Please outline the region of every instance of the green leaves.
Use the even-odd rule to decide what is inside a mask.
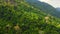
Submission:
[[[47,34],[50,33],[50,34],[55,34],[56,31],[56,34],[59,34],[60,32],[59,31],[60,31],[59,27],[57,27],[57,26],[60,26],[58,25],[59,23],[60,22],[59,19],[55,18],[54,17],[52,18],[52,16],[48,16],[50,18],[47,21],[49,22],[46,22],[46,20],[45,18],[48,15],[43,12],[41,12],[42,11],[36,8],[32,8],[33,7],[26,3],[21,0],[24,4],[21,3],[17,3],[17,6],[14,6],[14,3],[12,7],[11,4],[10,5],[6,5],[4,4],[3,6],[2,4],[0,5],[0,32],[1,34],[6,34],[7,33],[7,34],[39,34],[39,33]],[[25,6],[28,5],[29,7]],[[25,4],[26,4],[26,5]],[[56,25],[57,25],[57,26]],[[40,31],[39,31],[40,30]]]

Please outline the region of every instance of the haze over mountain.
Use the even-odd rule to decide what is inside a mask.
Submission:
[[[56,8],[60,7],[60,0],[39,0],[39,1],[47,3],[51,5]]]
[[[60,7],[56,8],[56,10],[60,12],[60,8],[58,8]]]

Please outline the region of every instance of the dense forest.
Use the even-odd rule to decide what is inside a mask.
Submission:
[[[26,0],[7,0],[3,1],[5,0],[0,0],[0,34],[60,34],[60,18],[55,17],[50,15],[50,14],[45,13],[41,10],[31,5],[26,2],[24,1]]]
[[[49,4],[44,2],[42,2],[38,0],[26,0],[24,1],[35,7],[41,10],[46,13],[56,17],[60,18],[60,11],[56,10],[59,9],[60,10],[59,8],[55,8]]]

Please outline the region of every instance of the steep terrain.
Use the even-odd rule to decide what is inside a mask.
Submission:
[[[35,7],[30,5],[23,0],[14,0],[13,4],[11,1],[6,1],[8,2],[4,1],[5,2],[1,1],[0,6],[0,34],[60,34],[60,19],[54,17],[48,14],[48,15],[41,10]],[[14,3],[15,3],[15,4],[14,5]]]
[[[43,2],[41,2],[37,0],[24,0],[27,2],[31,5],[39,9],[48,14],[52,15],[56,17],[59,17],[60,19],[60,14],[59,16],[60,12],[58,12],[55,8],[48,4]]]

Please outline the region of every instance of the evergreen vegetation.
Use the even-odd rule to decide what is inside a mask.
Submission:
[[[0,34],[59,34],[60,32],[60,18],[57,18],[50,15],[48,15],[40,10],[36,8],[35,7],[30,5],[23,0],[16,0],[12,1],[8,0],[10,1],[4,1],[3,3],[3,0],[1,0],[0,5]]]

